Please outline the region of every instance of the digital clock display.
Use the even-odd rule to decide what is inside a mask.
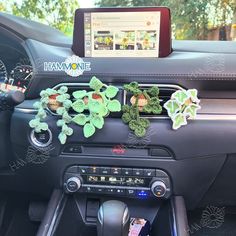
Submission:
[[[110,185],[129,186],[141,186],[143,187],[148,185],[150,181],[150,179],[148,178],[132,177],[128,177],[104,176],[90,175],[92,176],[87,176],[86,184],[91,184],[106,185]]]

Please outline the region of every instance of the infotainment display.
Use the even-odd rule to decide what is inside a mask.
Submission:
[[[77,55],[84,57],[162,57],[167,56],[171,52],[170,27],[170,12],[168,8],[153,7],[151,8],[109,8],[87,9],[78,9],[76,12],[74,29],[73,50]]]

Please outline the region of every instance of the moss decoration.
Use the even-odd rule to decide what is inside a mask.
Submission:
[[[195,119],[198,110],[201,109],[200,104],[199,106],[200,101],[198,98],[198,91],[195,89],[191,89],[187,90],[179,90],[172,94],[171,99],[164,104],[164,108],[167,110],[168,114],[171,119],[173,123],[172,128],[175,130],[179,129],[182,126],[187,125],[187,120],[188,118]]]
[[[73,92],[73,96],[75,100],[72,105],[73,110],[79,113],[74,117],[73,117],[72,121],[81,126],[83,126],[83,133],[86,138],[91,137],[95,133],[96,129],[102,129],[104,125],[104,118],[109,115],[110,112],[119,112],[121,109],[121,105],[119,101],[113,98],[117,95],[118,91],[119,91],[117,87],[109,85],[103,84],[100,80],[95,77],[90,80],[89,86],[93,91],[88,91],[84,90]]]
[[[141,89],[139,88],[139,84],[136,82],[132,82],[129,84],[124,85],[124,88],[129,94],[130,92],[132,96],[130,100],[131,105],[123,105],[122,108],[123,113],[122,118],[123,122],[128,124],[129,127],[134,133],[137,137],[144,137],[146,134],[147,129],[150,125],[150,121],[146,118],[141,118],[140,116],[140,112],[142,112],[148,114],[160,114],[162,111],[162,109],[158,95],[159,95],[159,88],[156,86],[151,87],[147,89]]]

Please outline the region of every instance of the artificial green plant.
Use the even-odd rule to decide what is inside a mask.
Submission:
[[[72,121],[79,125],[83,126],[83,132],[85,137],[87,138],[91,136],[95,133],[96,129],[102,129],[104,125],[104,117],[108,116],[110,112],[119,112],[121,109],[121,105],[119,101],[113,98],[117,95],[118,91],[117,87],[110,85],[109,86],[103,83],[98,79],[94,76],[91,80],[89,84],[91,91],[82,90],[73,92],[73,96],[75,100],[72,105],[73,110],[79,114],[73,117]]]
[[[164,104],[164,108],[167,110],[168,114],[171,119],[173,123],[172,128],[175,130],[179,129],[182,126],[187,125],[187,120],[188,118],[195,119],[198,110],[201,108],[199,104],[200,100],[198,98],[198,91],[195,89],[190,89],[188,90],[179,90],[172,94],[171,99]]]
[[[40,101],[35,102],[33,106],[37,109],[37,113],[34,119],[32,119],[29,123],[30,127],[34,129],[37,133],[48,130],[48,125],[45,121],[45,120],[47,116],[47,111],[49,103],[50,97],[56,95],[55,100],[61,104],[61,106],[57,108],[56,113],[61,117],[57,122],[57,127],[61,127],[61,131],[58,137],[61,143],[63,144],[66,142],[67,136],[69,136],[73,134],[73,130],[68,126],[72,119],[70,115],[69,116],[68,111],[70,108],[72,103],[70,100],[70,96],[67,92],[68,88],[64,86],[61,87],[61,88],[57,90],[49,88],[40,92]]]
[[[140,116],[140,112],[146,113],[149,114],[160,114],[162,111],[162,109],[158,95],[159,95],[159,88],[156,86],[146,89],[141,89],[139,88],[139,84],[136,82],[132,82],[129,84],[124,85],[124,89],[133,96],[134,103],[129,105],[127,104],[122,106],[122,109],[123,113],[122,118],[123,122],[128,124],[129,127],[134,133],[137,137],[144,137],[149,126],[150,125],[150,121],[146,118],[141,118]],[[139,101],[143,99],[144,101],[145,99],[145,103],[146,104],[141,107],[140,106]]]

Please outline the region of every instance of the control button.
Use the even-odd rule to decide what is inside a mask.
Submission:
[[[133,169],[133,175],[138,176],[142,176],[143,174],[143,169]]]
[[[149,191],[147,190],[137,190],[137,195],[136,193],[137,197],[144,198],[148,197],[149,195]]]
[[[161,181],[155,181],[152,183],[151,190],[154,196],[159,197],[164,197],[166,193],[167,189],[165,184]]]
[[[114,194],[115,193],[115,189],[111,188],[106,188],[105,192],[109,194]]]
[[[132,197],[134,197],[136,194],[136,190],[132,189],[127,189],[126,191],[126,195]]]
[[[66,172],[73,173],[78,173],[79,172],[78,167],[79,166],[73,166],[69,167],[66,171]]]
[[[167,173],[161,170],[157,169],[156,170],[156,177],[167,177],[168,179],[168,177]]]
[[[100,174],[104,174],[105,175],[110,174],[111,170],[109,167],[101,167],[100,170]]]
[[[113,167],[112,169],[111,167],[111,174],[116,175],[121,175],[121,168],[117,168]]]
[[[82,187],[84,188],[85,192],[89,193],[94,192],[94,188],[93,187],[85,186],[86,187]]]
[[[115,194],[121,195],[125,195],[125,189],[117,189],[119,188],[115,189]]]
[[[81,146],[77,145],[67,145],[63,151],[63,153],[82,153],[82,151]]]
[[[66,190],[71,193],[77,192],[80,188],[82,183],[81,182],[80,178],[76,177],[73,177],[69,178],[66,182]]]
[[[156,175],[156,170],[154,169],[144,169],[143,175],[148,177],[152,177]]]
[[[80,174],[88,174],[89,172],[89,167],[87,166],[79,166],[78,169]]]
[[[97,167],[89,167],[89,173],[92,174],[99,174],[99,168]]]
[[[101,187],[97,187],[95,188],[94,188],[96,193],[104,193],[105,191],[105,189]]]
[[[131,176],[133,175],[133,169],[131,168],[122,168],[122,175]]]

